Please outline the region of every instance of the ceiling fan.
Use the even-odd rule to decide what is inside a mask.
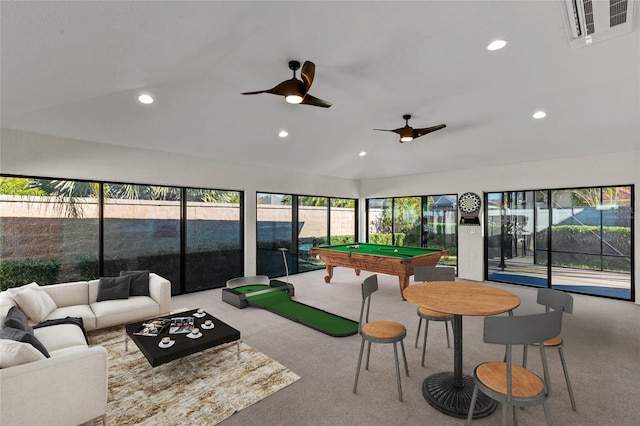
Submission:
[[[406,124],[404,127],[391,130],[385,129],[373,129],[380,131],[388,131],[396,133],[400,135],[400,139],[399,142],[402,143],[411,141],[416,138],[423,136],[427,134],[441,129],[446,127],[445,123],[425,128],[415,129],[408,125],[408,121],[411,117],[411,115],[407,114],[402,116],[404,120],[405,118]]]
[[[288,67],[293,71],[293,78],[282,82],[270,89],[257,91],[247,92],[241,93],[244,95],[250,95],[263,93],[267,93],[284,96],[287,102],[295,104],[304,104],[327,108],[333,104],[317,98],[308,93],[310,87],[313,81],[315,72],[315,64],[309,61],[305,61],[302,67],[301,72],[302,81],[296,78],[296,72],[300,67],[300,62],[291,60]]]

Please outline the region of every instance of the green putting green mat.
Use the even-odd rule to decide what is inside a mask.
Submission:
[[[244,294],[247,298],[249,305],[253,305],[270,311],[286,318],[317,330],[328,335],[335,337],[343,337],[353,335],[358,332],[358,323],[348,319],[305,304],[300,303],[292,300],[286,290],[277,290],[265,291],[271,288],[266,285],[249,285],[234,288],[234,290]],[[250,293],[260,293],[253,295]]]

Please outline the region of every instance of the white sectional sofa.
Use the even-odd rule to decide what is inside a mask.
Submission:
[[[13,341],[4,338],[0,340],[0,415],[0,425],[78,425],[105,416],[107,405],[107,350],[99,346],[89,347],[81,328],[75,325],[62,323],[33,329],[32,333],[48,352],[49,358],[31,344]],[[86,331],[142,320],[170,312],[171,282],[154,273],[149,273],[148,295],[135,295],[120,299],[97,301],[100,280],[73,282],[42,286],[33,283],[28,286],[0,292],[0,327],[4,326],[6,317],[12,307],[25,308],[24,295],[41,297],[40,302],[28,307],[24,315],[26,328],[44,321],[61,319],[67,317],[81,317]],[[9,317],[14,317],[15,309]],[[8,332],[13,326],[3,331]]]

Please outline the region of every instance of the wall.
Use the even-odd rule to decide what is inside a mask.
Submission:
[[[408,196],[441,194],[473,192],[482,196],[484,192],[492,192],[615,185],[636,185],[636,198],[634,208],[637,213],[640,194],[640,150],[596,156],[581,157],[505,165],[496,167],[459,170],[442,173],[432,173],[362,181],[360,194],[362,207],[366,198],[379,198],[393,196]],[[477,281],[483,281],[483,237],[484,227],[459,226],[459,240],[458,265],[460,278]],[[636,268],[635,280],[636,300],[640,304],[640,288],[637,268],[640,263],[640,231],[638,214],[634,216],[635,248],[634,264]],[[361,223],[365,223],[364,213],[361,211]],[[361,241],[366,230],[361,229]]]
[[[245,274],[255,273],[256,254],[255,250],[256,192],[290,193],[351,198],[360,198],[360,223],[365,224],[364,199],[374,197],[407,196],[472,192],[479,194],[501,191],[634,184],[640,192],[640,150],[603,155],[504,165],[496,167],[461,170],[362,181],[348,180],[267,168],[249,167],[228,162],[220,162],[150,150],[133,149],[42,135],[2,128],[0,138],[0,173],[76,179],[90,179],[147,184],[204,187],[245,191]],[[461,278],[478,281],[483,281],[483,227],[464,226],[459,228],[458,268]],[[634,218],[636,252],[633,265],[640,265],[640,229],[637,213]],[[640,299],[640,286],[635,275],[636,300]],[[364,240],[366,230],[361,226],[360,242]],[[638,213],[638,195],[634,209]]]

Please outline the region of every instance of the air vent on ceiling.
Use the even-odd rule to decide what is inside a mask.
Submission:
[[[568,24],[570,43],[572,47],[581,47],[622,35],[632,31],[633,11],[637,0],[564,0],[565,6],[565,14]]]

